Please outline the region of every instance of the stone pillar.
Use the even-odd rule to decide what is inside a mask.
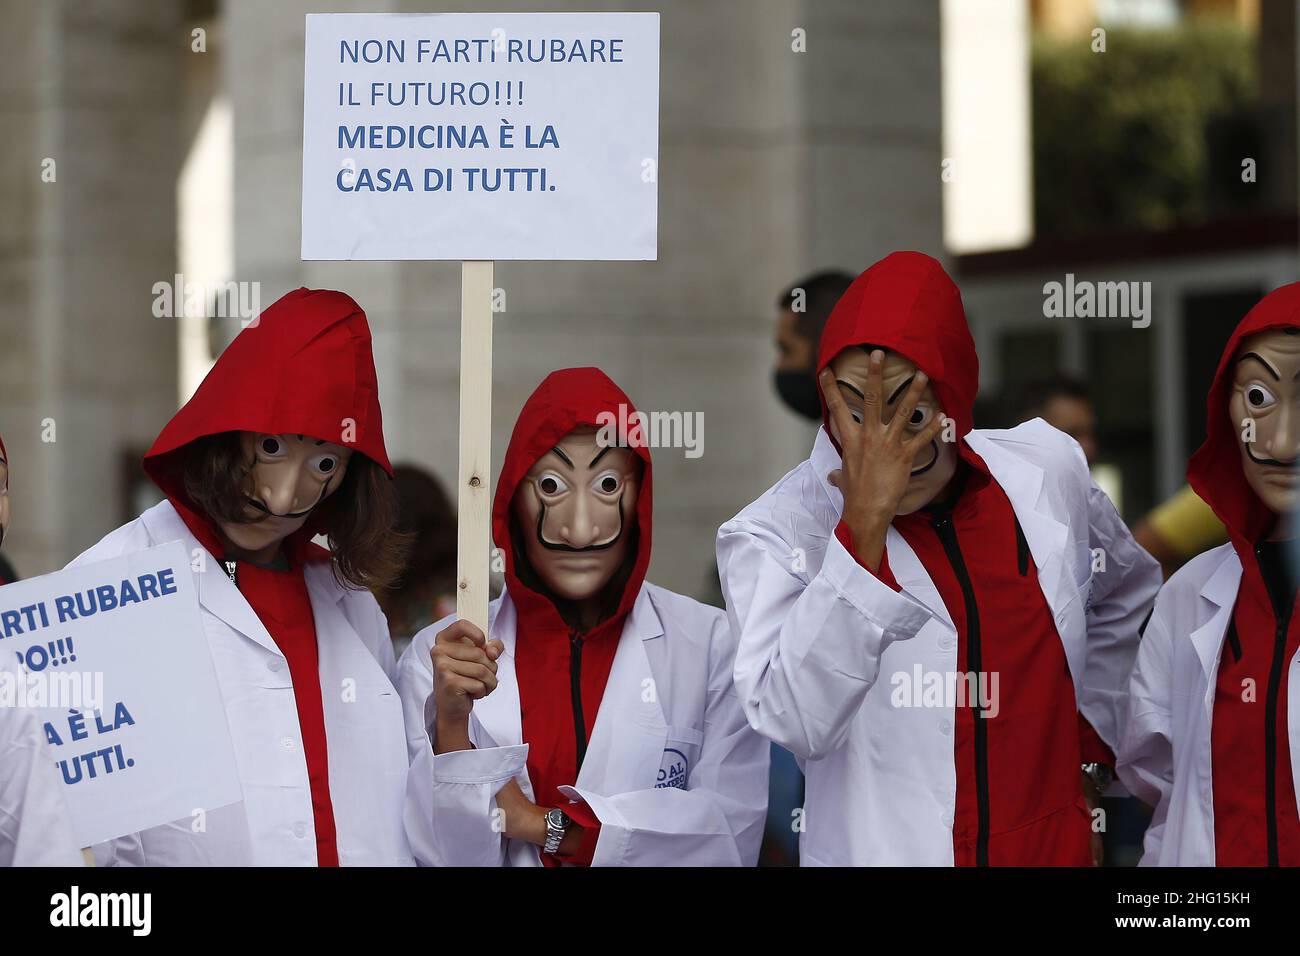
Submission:
[[[0,178],[0,273],[5,293],[0,299],[0,427],[11,452],[14,523],[4,548],[23,575],[56,569],[128,516],[128,456],[145,448],[176,403],[175,322],[152,317],[153,283],[172,280],[176,250],[175,181],[183,149],[179,129],[180,69],[189,44],[178,4],[142,4],[119,0],[94,2],[0,0],[0,123],[4,176]],[[53,181],[42,180],[51,160]]]

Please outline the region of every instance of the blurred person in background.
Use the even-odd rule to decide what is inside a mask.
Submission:
[[[1138,543],[1160,562],[1163,574],[1166,579],[1185,562],[1199,553],[1227,542],[1227,531],[1208,505],[1185,484],[1179,491],[1154,509],[1135,526],[1133,533]],[[1099,445],[1096,433],[1096,417],[1085,383],[1068,376],[1060,376],[1035,382],[1022,393],[1013,424],[1039,417],[1078,441],[1091,467],[1097,462]]]
[[[788,287],[777,299],[778,313],[775,332],[777,358],[773,371],[773,384],[782,403],[802,418],[814,423],[821,421],[821,402],[816,380],[816,359],[821,333],[836,303],[852,282],[853,276],[841,270],[823,270],[808,275]],[[778,866],[798,865],[798,836],[793,824],[804,797],[804,780],[794,756],[784,748],[773,742],[771,749],[768,816],[759,865]],[[717,604],[722,605],[719,589]]]
[[[446,490],[434,475],[417,466],[404,464],[394,467],[394,479],[399,501],[399,514],[395,529],[412,541],[406,564],[394,586],[374,591],[387,619],[395,653],[399,657],[419,630],[454,612],[457,559],[457,524],[455,511]]]
[[[1042,418],[1049,424],[1078,442],[1090,467],[1097,458],[1096,416],[1086,385],[1075,378],[1062,375],[1032,383],[1022,394],[1016,424],[1036,418]]]
[[[1184,485],[1178,492],[1150,512],[1135,528],[1134,535],[1140,544],[1159,561],[1166,579],[1193,557],[1207,550],[1224,544],[1228,539],[1227,529],[1211,508],[1190,486]]]
[[[815,368],[820,335],[835,304],[852,282],[853,275],[837,270],[824,270],[806,276],[785,290],[777,300],[778,314],[775,333],[777,358],[773,371],[774,386],[783,403],[798,415],[812,422],[821,421],[821,406]]]

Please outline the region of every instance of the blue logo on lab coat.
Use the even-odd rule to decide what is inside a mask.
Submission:
[[[689,766],[687,756],[679,750],[671,748],[665,748],[655,788],[672,788],[687,789]]]

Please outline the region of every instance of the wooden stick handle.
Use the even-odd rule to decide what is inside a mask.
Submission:
[[[457,616],[474,624],[486,634],[488,629],[488,588],[490,528],[490,457],[492,374],[492,303],[494,263],[490,261],[463,261],[462,270],[458,495]]]

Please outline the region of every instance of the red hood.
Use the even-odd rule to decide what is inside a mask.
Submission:
[[[259,321],[240,332],[218,359],[190,400],[169,421],[144,457],[145,472],[178,508],[192,509],[181,478],[182,448],[198,438],[229,431],[300,434],[345,444],[381,465],[392,476],[384,443],[376,374],[371,349],[371,336],[365,313],[352,298],[341,292],[300,288],[282,297],[261,313]],[[293,537],[308,540],[325,526],[328,500]],[[346,419],[355,423],[353,442],[343,442]]]
[[[618,424],[621,442],[627,439],[623,426],[637,411],[628,397],[600,368],[588,367],[558,370],[549,374],[524,404],[513,431],[498,480],[493,507],[493,534],[495,543],[504,551],[506,565],[506,587],[523,620],[532,628],[568,630],[552,600],[519,578],[511,531],[514,524],[512,504],[517,487],[535,463],[571,431],[580,426],[601,427],[600,413],[609,412]],[[643,584],[650,560],[652,520],[652,466],[650,452],[643,440],[632,448],[644,463],[636,512],[637,551],[634,566],[626,582],[615,614],[608,621],[621,620],[630,610]]]
[[[817,369],[819,374],[843,349],[869,343],[896,352],[909,359],[929,377],[945,414],[955,420],[958,440],[972,428],[972,412],[978,388],[979,364],[958,288],[935,258],[916,251],[893,252],[861,273],[836,304],[821,336]],[[823,397],[823,421],[829,421]],[[957,447],[966,455],[964,442]]]
[[[1248,485],[1242,467],[1236,427],[1229,419],[1228,408],[1232,382],[1232,361],[1243,339],[1259,332],[1281,327],[1300,327],[1300,282],[1277,288],[1258,302],[1235,329],[1223,352],[1207,398],[1207,438],[1190,460],[1187,475],[1190,485],[1226,526],[1235,546],[1249,550],[1268,531],[1275,517]]]

